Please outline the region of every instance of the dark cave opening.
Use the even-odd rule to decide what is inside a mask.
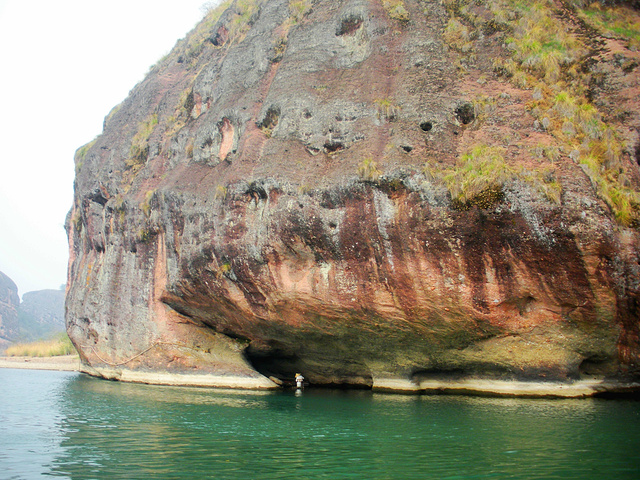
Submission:
[[[261,374],[268,378],[277,379],[279,384],[286,385],[292,385],[296,374],[303,370],[299,357],[294,354],[285,352],[279,349],[275,349],[265,350],[253,348],[250,345],[244,352],[244,356],[253,368]]]
[[[318,358],[311,362],[307,359],[301,357],[297,354],[279,347],[271,348],[255,348],[250,345],[244,352],[245,358],[256,371],[283,387],[294,387],[296,374],[301,373],[305,378],[305,385],[315,388],[371,390],[373,384],[373,379],[368,369],[359,362],[332,358]]]

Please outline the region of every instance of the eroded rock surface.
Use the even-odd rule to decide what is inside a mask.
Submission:
[[[441,1],[384,2],[363,0],[300,2],[306,8],[296,10],[287,0],[234,3],[222,15],[211,14],[158,65],[105,120],[104,134],[78,152],[74,205],[68,217],[70,256],[66,325],[88,371],[117,379],[127,372],[194,375],[203,379],[239,376],[269,387],[265,377],[289,380],[299,370],[313,384],[372,387],[394,378],[417,386],[430,380],[467,378],[571,381],[592,378],[631,382],[639,376],[640,235],[633,221],[621,224],[572,150],[531,107],[539,91],[517,86],[495,68],[495,58],[510,58],[503,27],[481,28],[473,38],[473,56],[457,50],[443,34],[452,14]],[[586,62],[599,78],[589,93],[628,145],[619,155],[629,187],[637,192],[640,179],[637,149],[640,110],[637,103],[638,69],[630,65],[640,57],[614,38]],[[499,148],[508,170],[521,172],[464,200],[455,196],[443,173],[458,166],[462,155],[479,145]],[[543,185],[562,185],[552,199],[526,176],[549,164]],[[613,115],[614,105],[624,105],[625,114]],[[489,11],[475,6],[476,20]]]

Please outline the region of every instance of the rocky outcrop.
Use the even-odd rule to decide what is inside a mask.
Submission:
[[[142,381],[269,388],[301,371],[312,384],[419,390],[471,379],[540,382],[590,381],[591,391],[634,384],[640,373],[639,317],[640,283],[638,213],[640,107],[637,102],[640,56],[631,43],[590,22],[565,1],[534,18],[511,2],[329,1],[233,1],[228,9],[212,12],[106,117],[103,135],[77,152],[75,198],[68,220],[70,260],[66,318],[68,331],[88,372],[101,376]],[[535,59],[523,46],[528,25],[536,20],[568,31],[562,56],[543,48]]]
[[[0,352],[4,350],[15,336],[18,330],[18,308],[20,303],[20,299],[18,295],[18,289],[15,283],[4,273],[0,272]]]

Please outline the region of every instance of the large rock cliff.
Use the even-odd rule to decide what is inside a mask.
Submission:
[[[337,1],[235,0],[212,12],[106,117],[103,134],[76,152],[75,200],[67,221],[70,249],[66,325],[87,372],[111,378],[187,384],[269,387],[300,370],[312,384],[423,389],[431,385],[467,379],[631,383],[639,377],[640,128],[638,12],[628,7],[583,6],[581,2],[341,0]]]

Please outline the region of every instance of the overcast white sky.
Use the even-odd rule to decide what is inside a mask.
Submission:
[[[76,149],[91,140],[101,132],[104,118],[112,108],[124,99],[132,87],[142,79],[150,67],[174,46],[203,17],[203,4],[219,3],[202,0],[0,0],[0,269],[17,283],[20,295],[30,291],[51,288],[56,289],[66,282],[67,240],[63,226],[66,214],[72,203],[74,170],[73,157]]]

